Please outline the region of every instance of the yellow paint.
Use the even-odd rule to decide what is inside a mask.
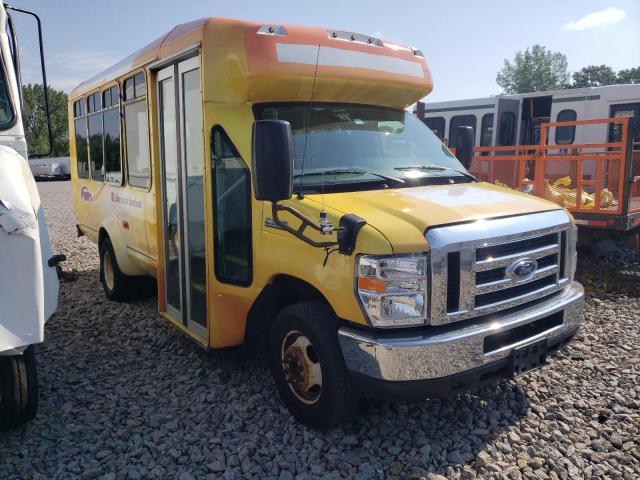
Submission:
[[[331,39],[326,29],[286,26],[287,36],[255,34],[261,23],[222,19],[203,19],[179,26],[122,62],[80,85],[69,95],[70,147],[72,160],[76,158],[72,103],[88,94],[116,83],[123,89],[123,81],[137,71],[144,71],[147,77],[148,106],[152,185],[147,189],[78,178],[75,159],[71,162],[74,207],[81,230],[95,241],[99,230],[104,227],[112,238],[120,268],[129,275],[152,274],[163,284],[164,258],[159,246],[162,242],[162,205],[160,185],[158,114],[155,64],[194,47],[198,49],[201,65],[204,128],[203,137],[205,167],[210,165],[211,127],[222,125],[250,169],[251,130],[254,119],[252,107],[255,103],[274,101],[309,101],[316,65],[278,62],[275,44],[319,45],[397,59],[422,74],[418,76],[363,68],[318,66],[314,100],[382,105],[404,109],[431,91],[432,81],[426,61],[408,48],[385,41],[384,47]],[[264,220],[271,216],[271,206],[252,199],[253,282],[248,288],[221,283],[215,276],[213,261],[214,242],[211,168],[204,171],[208,338],[204,343],[211,347],[239,345],[243,342],[247,312],[259,294],[277,275],[286,274],[310,283],[322,293],[340,317],[361,324],[367,324],[354,294],[354,271],[357,255],[421,252],[428,251],[423,231],[432,226],[558,208],[553,203],[486,184],[468,184],[346,193],[309,196],[284,202],[315,220],[324,206],[332,223],[336,224],[344,213],[355,213],[369,222],[360,232],[353,256],[332,254],[323,268],[324,250],[312,247],[281,230],[265,227]],[[163,290],[159,287],[159,310],[168,318]],[[91,196],[91,203],[82,200],[80,193],[85,187]],[[281,217],[295,227],[298,221],[285,213]],[[115,200],[121,197],[133,202],[126,205]],[[172,319],[172,323],[185,330],[184,326]],[[124,220],[131,228],[122,228]]]

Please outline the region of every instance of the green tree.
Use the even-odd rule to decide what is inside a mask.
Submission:
[[[46,153],[49,148],[46,113],[44,99],[44,89],[42,84],[29,84],[22,87],[24,107],[24,122],[26,139],[29,153]],[[49,100],[53,137],[52,156],[69,156],[68,118],[67,111],[67,96],[64,92],[48,87]]]
[[[572,74],[573,80],[572,88],[589,87],[594,87],[608,85],[612,85],[617,83],[617,79],[616,74],[612,68],[606,65],[602,65],[598,66],[594,65],[590,65]]]
[[[502,87],[505,93],[511,94],[560,89],[566,87],[569,81],[568,62],[565,54],[550,51],[545,47],[537,44],[522,51],[518,51],[515,55],[513,62],[505,58],[503,67],[498,73],[496,79],[497,84]]]
[[[619,71],[617,76],[616,83],[621,84],[636,84],[640,83],[640,67],[634,67],[636,68],[624,69]]]

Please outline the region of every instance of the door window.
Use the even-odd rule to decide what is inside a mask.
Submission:
[[[164,68],[157,73],[159,108],[161,182],[163,186],[163,209],[165,269],[164,285],[167,311],[176,320],[203,339],[208,338],[206,301],[207,293],[205,225],[204,184],[204,149],[199,57],[194,57]],[[135,77],[134,96],[146,94],[141,76]]]
[[[215,126],[212,131],[213,176],[214,184],[214,261],[216,277],[221,282],[244,286],[248,286],[252,282],[251,205],[250,174],[246,165],[227,135],[221,127]]]
[[[200,68],[181,73],[181,78],[182,109],[181,114],[183,126],[182,142],[184,163],[186,212],[188,247],[185,260],[188,264],[190,303],[190,319],[206,328],[206,282],[204,206],[204,178],[202,114],[202,100],[200,88]]]
[[[173,78],[170,77],[159,82],[160,105],[161,147],[162,162],[164,174],[165,254],[166,284],[166,303],[180,312],[182,310],[181,293],[181,275],[180,256],[181,248],[180,222],[182,217],[179,206],[179,171],[176,128],[175,89]]]

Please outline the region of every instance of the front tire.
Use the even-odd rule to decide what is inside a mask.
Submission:
[[[350,382],[339,345],[337,333],[339,323],[331,309],[323,302],[301,302],[285,308],[277,316],[271,328],[269,339],[269,363],[278,391],[283,402],[298,421],[313,428],[325,428],[345,420],[356,410],[358,403],[358,394]]]
[[[34,418],[37,412],[38,400],[38,389],[35,351],[33,346],[29,346],[22,355],[8,356],[0,356],[0,430],[12,428],[22,424]]]

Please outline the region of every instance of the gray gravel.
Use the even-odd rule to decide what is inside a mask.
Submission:
[[[59,312],[48,322],[45,342],[38,347],[41,394],[39,416],[26,427],[0,434],[0,478],[101,478],[108,479],[187,478],[437,478],[441,475],[453,478],[640,478],[640,334],[640,294],[637,264],[625,264],[623,295],[595,288],[597,296],[588,298],[585,323],[572,344],[552,360],[546,368],[529,375],[450,400],[428,400],[412,403],[391,403],[367,400],[353,421],[320,434],[295,423],[279,401],[271,377],[261,361],[245,361],[238,350],[205,352],[165,323],[155,312],[155,298],[126,305],[107,301],[98,282],[98,249],[85,238],[76,238],[69,182],[39,183],[55,251],[69,256],[63,270],[74,273],[61,286]],[[619,264],[607,261],[581,263],[581,274],[590,274],[595,285],[603,272],[614,269],[613,277],[618,279]]]

